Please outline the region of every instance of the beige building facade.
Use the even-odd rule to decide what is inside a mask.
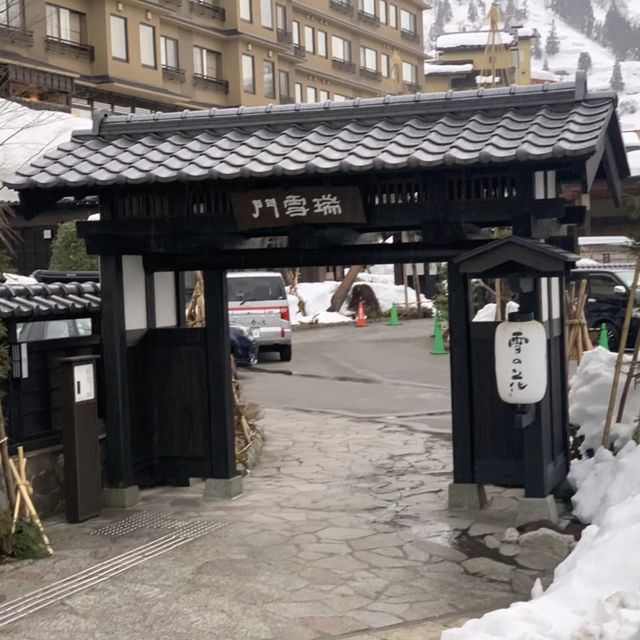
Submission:
[[[0,0],[0,95],[45,108],[67,109],[82,114],[102,107],[124,113],[295,102],[312,102],[415,92],[424,89],[422,14],[429,7],[420,0],[59,0]]]

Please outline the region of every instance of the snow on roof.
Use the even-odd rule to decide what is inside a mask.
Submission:
[[[622,131],[623,142],[625,146],[628,150],[633,150],[636,148],[640,147],[640,131]]]
[[[468,63],[466,64],[436,64],[425,62],[424,67],[425,75],[440,75],[449,74],[468,73],[473,70],[473,64]]]
[[[636,177],[640,176],[640,149],[636,149],[627,152],[627,158],[629,165],[630,170],[630,174],[632,177]]]
[[[536,28],[529,28],[519,27],[515,29],[517,34],[518,38],[536,38],[540,36]]]
[[[614,246],[630,246],[634,243],[631,239],[625,236],[582,236],[578,238],[578,244],[581,246],[607,245]]]
[[[556,82],[560,81],[560,78],[552,72],[539,69],[532,69],[531,74],[531,78],[534,80],[540,80],[552,82]]]
[[[444,34],[440,36],[436,39],[436,49],[440,50],[472,47],[470,48],[485,47],[489,42],[491,35],[489,31],[477,31],[475,32],[464,32]],[[501,44],[511,44],[514,38],[512,33],[504,32],[497,32],[496,43]]]
[[[91,129],[91,122],[67,113],[33,109],[11,101],[0,99],[0,183],[49,149],[55,148],[70,139],[73,129]],[[0,200],[7,202],[19,202],[17,191],[2,187],[0,191]]]
[[[485,76],[481,75],[477,75],[475,78],[476,84],[485,84],[489,83],[493,84],[497,84],[501,82],[501,76],[493,76],[489,75]]]

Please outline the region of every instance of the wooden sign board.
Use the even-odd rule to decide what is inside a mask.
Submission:
[[[342,224],[366,222],[359,191],[356,187],[303,187],[299,189],[253,191],[231,194],[231,201],[235,217],[241,230],[290,226],[300,224]]]

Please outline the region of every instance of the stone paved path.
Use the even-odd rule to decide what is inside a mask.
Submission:
[[[446,510],[446,492],[450,477],[450,444],[445,436],[429,434],[429,424],[422,429],[298,412],[269,410],[263,422],[267,439],[261,465],[244,481],[245,493],[234,501],[202,501],[202,484],[186,488],[161,488],[144,491],[142,502],[134,510],[105,512],[103,518],[75,526],[51,519],[47,527],[57,552],[50,560],[0,565],[0,612],[3,603],[159,537],[158,531],[140,531],[120,537],[87,535],[97,526],[139,510],[164,513],[183,520],[225,521],[229,526],[203,536],[0,629],[0,636],[8,639],[84,638],[144,638],[184,640],[200,636],[223,640],[309,640],[328,637],[397,640],[438,638],[442,628],[517,599],[512,590],[514,567],[479,567],[469,563],[465,541],[473,524],[477,533],[497,535],[514,521],[514,492],[493,492],[493,508],[480,514],[452,514]]]

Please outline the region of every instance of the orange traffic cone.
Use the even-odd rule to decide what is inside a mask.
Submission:
[[[366,321],[366,317],[364,311],[364,307],[363,302],[359,302],[358,309],[356,319],[356,327],[362,328],[367,326]]]

